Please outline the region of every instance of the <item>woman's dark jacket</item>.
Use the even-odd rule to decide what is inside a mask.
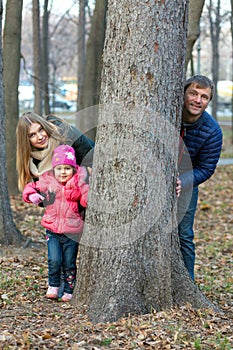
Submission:
[[[48,115],[47,117],[46,115],[46,120],[52,123],[58,127],[61,134],[61,135],[65,137],[67,143],[71,145],[74,149],[75,150],[76,162],[78,165],[87,166],[92,166],[93,154],[94,146],[94,142],[89,138],[83,134],[75,127],[67,123],[63,123],[63,121],[59,118],[53,115]]]

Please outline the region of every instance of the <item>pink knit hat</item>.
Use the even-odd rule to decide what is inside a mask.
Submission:
[[[61,145],[57,147],[53,150],[52,165],[53,168],[58,165],[69,165],[75,168],[76,168],[76,161],[75,152],[73,148],[71,146],[67,145]]]

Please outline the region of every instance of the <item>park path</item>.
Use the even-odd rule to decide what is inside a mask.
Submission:
[[[219,166],[224,165],[232,165],[233,163],[233,158],[224,158],[220,159],[217,165]]]

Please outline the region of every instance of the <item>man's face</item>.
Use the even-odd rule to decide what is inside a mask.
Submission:
[[[211,96],[211,88],[198,88],[195,83],[188,86],[188,87],[185,92],[184,98],[183,119],[186,122],[191,123],[196,121],[207,107],[209,102],[210,102]]]

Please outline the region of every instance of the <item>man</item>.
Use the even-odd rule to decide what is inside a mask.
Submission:
[[[213,96],[213,82],[206,77],[201,75],[196,75],[186,81],[184,87],[184,102],[182,116],[181,137],[183,140],[180,147],[179,162],[179,171],[181,183],[181,193],[178,204],[178,215],[179,222],[178,231],[180,240],[181,250],[184,262],[193,281],[194,279],[195,249],[193,227],[198,198],[198,185],[206,181],[214,172],[221,153],[222,141],[222,132],[216,120],[211,115],[206,112],[206,109]]]

